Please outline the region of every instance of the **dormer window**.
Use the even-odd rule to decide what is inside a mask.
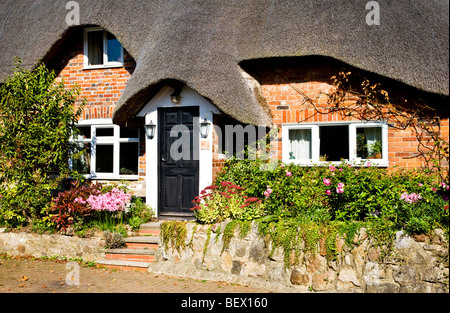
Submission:
[[[86,69],[112,67],[119,67],[123,66],[123,47],[116,37],[112,34],[101,28],[95,27],[97,28],[91,28],[85,29],[84,38],[84,68]]]

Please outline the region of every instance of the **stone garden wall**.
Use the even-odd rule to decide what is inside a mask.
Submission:
[[[27,233],[4,233],[0,228],[0,253],[5,253],[12,256],[21,256],[48,257],[59,256],[69,258],[81,258],[85,261],[97,261],[104,258],[104,254],[99,251],[104,248],[104,241],[101,237],[86,238],[82,238],[58,235],[42,235]]]
[[[231,240],[229,248],[222,252],[223,243],[221,234],[217,235],[218,224],[213,226],[205,254],[205,242],[207,242],[209,226],[198,226],[192,238],[194,223],[188,223],[186,243],[190,245],[180,252],[173,248],[164,249],[162,243],[156,255],[156,262],[150,266],[149,272],[183,276],[197,279],[220,280],[260,287],[280,292],[349,292],[370,293],[374,292],[389,293],[424,293],[449,292],[448,281],[449,270],[448,255],[448,247],[442,231],[436,230],[432,237],[420,236],[412,238],[402,232],[397,232],[394,244],[394,250],[388,257],[382,258],[380,248],[376,248],[363,230],[356,236],[353,247],[346,246],[340,239],[337,245],[339,253],[337,259],[329,261],[320,247],[315,254],[301,254],[299,264],[286,269],[282,251],[278,250],[269,258],[271,247],[259,235],[257,229],[253,227],[247,236],[241,240],[238,234]],[[222,223],[220,229],[224,229],[226,224]]]

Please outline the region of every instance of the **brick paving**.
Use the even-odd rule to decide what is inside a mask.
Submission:
[[[70,283],[74,281],[70,280],[72,268],[66,269],[67,263],[47,260],[38,260],[3,258],[0,262],[0,293],[266,293],[271,291],[258,289],[249,286],[235,285],[225,282],[204,281],[163,275],[157,275],[144,272],[113,270],[80,266],[79,275],[79,285],[71,285],[66,282],[67,275]]]

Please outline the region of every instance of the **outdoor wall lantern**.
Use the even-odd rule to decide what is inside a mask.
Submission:
[[[203,122],[200,123],[201,128],[200,129],[202,138],[207,138],[209,134],[210,126],[211,125],[205,118]]]
[[[181,88],[175,88],[173,93],[171,95],[171,102],[175,104],[179,104],[181,99]]]
[[[145,127],[146,134],[149,139],[153,139],[155,134],[156,126],[153,122],[154,121],[150,121],[150,123],[146,124]]]

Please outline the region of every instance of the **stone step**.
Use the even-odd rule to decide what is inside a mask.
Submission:
[[[105,260],[122,260],[129,261],[150,262],[154,262],[154,255],[157,249],[104,249],[100,251],[105,253]]]
[[[158,248],[159,240],[159,236],[154,235],[152,236],[140,236],[130,237],[124,238],[124,240],[128,249],[135,249],[154,248],[154,249]]]
[[[132,254],[149,255],[154,255],[156,249],[131,249],[125,248],[123,249],[100,249],[100,251],[106,254],[129,254],[134,255]]]
[[[191,221],[195,220],[195,217],[193,213],[192,212],[188,213],[182,212],[169,212],[167,213],[161,213],[159,217],[161,221],[159,222],[170,221]]]
[[[135,261],[117,260],[102,260],[96,262],[96,266],[100,268],[114,269],[125,270],[140,271],[147,272],[149,266],[152,262]]]
[[[147,271],[149,264],[154,263],[155,253],[159,246],[159,240],[160,226],[161,222],[149,222],[151,223],[142,224],[137,236],[123,238],[127,248],[117,249],[104,249],[100,251],[105,253],[105,259],[97,262],[98,266],[113,269],[130,270]]]
[[[159,229],[162,222],[160,221],[152,221],[154,222],[150,222],[142,224],[140,226],[141,229]]]
[[[138,233],[140,235],[146,235],[150,234],[152,235],[156,235],[156,236],[160,234],[160,226],[161,222],[159,221],[157,222],[152,222],[146,223],[141,225],[139,230]]]
[[[157,229],[141,229],[138,231],[138,235],[144,236],[145,235],[151,235],[158,236],[160,234],[160,230],[159,229],[155,230]]]

